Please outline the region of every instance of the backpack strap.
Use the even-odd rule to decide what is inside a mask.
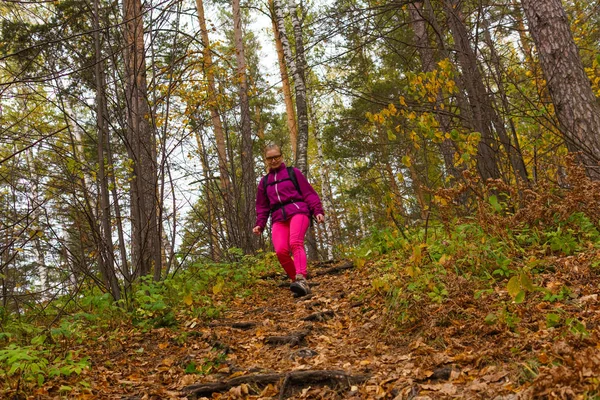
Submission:
[[[296,190],[300,195],[302,198],[302,192],[299,186],[299,184],[297,180],[294,168],[294,167],[289,166],[291,167],[287,167],[288,174],[290,179],[294,185],[294,186]]]
[[[295,188],[298,193],[302,198],[302,192],[300,188],[299,184],[297,180],[294,168],[290,166],[286,168],[288,173],[289,178],[286,178],[268,183],[268,174],[263,176],[262,182],[262,186],[265,197],[267,197],[267,186],[273,185],[281,182],[287,180],[291,180]]]

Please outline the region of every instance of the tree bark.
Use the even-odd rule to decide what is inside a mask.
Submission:
[[[95,68],[96,98],[97,130],[98,181],[100,188],[100,208],[101,230],[100,241],[102,253],[105,253],[105,265],[107,284],[115,300],[119,300],[121,296],[119,283],[115,273],[114,245],[112,238],[111,216],[110,209],[110,202],[108,190],[108,180],[106,175],[104,150],[108,139],[108,126],[105,113],[106,107],[105,82],[100,39],[99,24],[99,0],[94,0],[94,15],[93,20],[94,30]]]
[[[595,180],[600,180],[600,168],[597,164],[600,160],[600,105],[592,90],[590,82],[586,74],[571,32],[567,15],[560,0],[521,0],[527,18],[529,29],[537,50],[543,72],[559,123],[560,130],[564,137],[569,152],[581,152],[580,161],[586,168],[589,176]]]
[[[331,190],[329,178],[329,170],[324,155],[320,138],[320,130],[315,122],[315,134],[319,163],[319,168],[321,184],[321,198],[326,216],[324,229],[327,239],[327,255],[328,259],[333,259],[333,249],[338,243],[335,242],[333,231],[334,226],[337,228],[335,237],[339,237],[339,229],[337,226],[337,217],[334,211],[334,207],[330,196]]]
[[[309,127],[308,124],[309,120],[308,115],[306,79],[306,63],[302,27],[297,14],[297,10],[295,0],[289,0],[289,9],[293,28],[295,43],[295,62],[296,70],[294,76],[294,80],[296,92],[296,103],[298,123],[298,132],[297,149],[295,161],[296,167],[300,169],[305,175],[308,175],[308,166],[307,161]]]
[[[233,198],[234,198],[231,186],[231,181],[227,163],[227,153],[225,136],[220,114],[214,74],[214,68],[211,53],[211,47],[207,29],[203,4],[203,0],[196,0],[196,4],[201,35],[204,46],[203,50],[204,72],[207,80],[208,106],[210,112],[217,148],[219,170],[221,187],[225,210],[223,214],[225,216],[226,230],[228,232],[232,229],[233,223],[230,216],[236,213]]]
[[[240,4],[240,0],[233,0],[234,39],[236,49],[237,71],[237,76],[239,92],[241,117],[241,156],[242,178],[242,189],[243,197],[241,202],[243,209],[242,227],[243,249],[246,254],[252,253],[255,249],[254,240],[251,234],[255,218],[256,177],[254,169],[252,141],[251,122],[246,67],[245,53],[243,39]]]
[[[495,83],[498,89],[498,93],[504,114],[507,115],[508,123],[511,128],[512,134],[512,141],[507,133],[504,122],[497,113],[493,113],[498,117],[494,121],[500,140],[509,159],[516,178],[525,184],[529,184],[529,179],[527,171],[512,118],[509,115],[510,110],[509,101],[504,87],[503,76],[503,68],[501,60],[491,36],[489,23],[484,19],[484,32],[483,39],[489,49],[490,53],[492,68],[494,75]]]
[[[129,156],[133,165],[133,174],[131,178],[132,259],[136,277],[153,273],[155,281],[161,278],[156,273],[162,264],[161,238],[158,217],[157,188],[158,190],[156,139],[150,121],[150,109],[148,104],[142,4],[140,0],[124,0],[124,52],[126,80],[127,144]]]
[[[216,213],[216,206],[214,198],[213,200],[211,185],[212,181],[211,170],[208,161],[207,155],[201,134],[202,133],[196,133],[196,138],[200,160],[202,164],[203,175],[205,183],[204,188],[207,206],[206,205],[207,215],[207,225],[209,245],[209,250],[211,259],[216,262],[220,262],[222,258],[219,244],[217,226],[215,215]]]
[[[292,0],[290,2],[290,7],[293,3],[293,10],[289,10],[295,17],[295,23],[292,15],[292,22],[294,27],[294,31],[296,48],[296,57],[293,56],[290,44],[285,31],[285,23],[283,6],[280,0],[274,0],[275,15],[286,62],[290,70],[294,80],[295,95],[298,125],[297,123],[298,130],[297,151],[295,155],[295,166],[301,170],[306,176],[307,170],[308,121],[308,115],[306,89],[304,75],[304,48],[302,38],[301,27],[296,13],[295,5]]]
[[[298,134],[297,130],[296,117],[292,96],[290,83],[285,61],[284,48],[282,42],[281,37],[277,23],[277,19],[275,15],[273,0],[270,0],[269,4],[272,11],[272,23],[278,60],[285,106],[286,106],[286,120],[289,132],[290,142],[292,150],[292,159],[295,159],[297,152],[297,140]]]
[[[457,0],[444,0],[443,3],[450,30],[453,36],[459,64],[462,70],[462,82],[468,95],[472,128],[481,134],[481,139],[478,146],[477,165],[480,176],[483,180],[500,178],[500,171],[498,167],[497,146],[490,123],[493,119],[492,115],[493,111],[487,91],[483,83],[483,79],[478,67],[476,55],[470,45],[467,29],[462,19],[460,8],[461,2]]]

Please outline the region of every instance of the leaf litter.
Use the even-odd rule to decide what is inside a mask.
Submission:
[[[336,275],[322,274],[313,279],[319,284],[311,298],[294,299],[289,291],[276,281],[264,282],[249,298],[233,300],[221,318],[210,323],[195,319],[184,322],[177,328],[161,328],[141,331],[125,324],[119,329],[117,342],[108,340],[87,343],[79,349],[92,359],[92,368],[78,377],[55,377],[28,398],[60,398],[58,389],[67,386],[75,388],[78,379],[90,383],[87,389],[73,389],[68,397],[96,399],[197,399],[189,388],[195,385],[223,383],[240,378],[281,374],[279,380],[263,383],[248,381],[224,391],[217,391],[203,398],[220,399],[408,399],[479,398],[483,399],[592,398],[600,392],[600,353],[598,332],[600,308],[597,299],[598,277],[588,269],[592,256],[554,258],[555,273],[542,276],[539,285],[551,286],[553,282],[566,282],[579,289],[576,298],[560,304],[563,313],[580,317],[568,322],[561,317],[563,327],[547,327],[546,310],[555,310],[551,303],[537,300],[510,305],[511,314],[519,321],[514,325],[485,322],[487,314],[498,313],[498,305],[510,300],[509,294],[500,288],[474,301],[472,283],[459,276],[447,275],[446,283],[450,301],[440,304],[433,302],[414,304],[413,314],[419,316],[410,323],[394,323],[397,315],[381,295],[374,294],[372,283],[377,270],[365,267],[338,271]],[[348,377],[347,382],[337,379],[319,379],[303,382],[289,378],[299,372],[338,371]],[[268,344],[267,338],[288,336],[299,332],[303,339],[278,345]],[[307,317],[318,313],[328,316],[307,321]],[[350,382],[351,377],[366,377],[363,381]],[[243,330],[235,327],[238,323],[245,323]],[[583,330],[574,320],[584,324]]]

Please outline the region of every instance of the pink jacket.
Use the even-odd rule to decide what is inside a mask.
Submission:
[[[271,213],[271,222],[285,221],[295,214],[304,214],[309,216],[313,215],[324,214],[320,198],[314,189],[300,170],[294,168],[295,174],[301,193],[298,193],[293,183],[289,178],[288,172],[283,162],[276,170],[271,170],[260,182],[257,190],[256,205],[256,211],[257,217],[255,225],[264,228]],[[265,197],[264,184],[263,179],[267,179],[267,188]]]

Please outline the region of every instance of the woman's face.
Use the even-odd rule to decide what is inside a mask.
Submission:
[[[265,158],[268,166],[271,169],[275,169],[279,167],[283,161],[283,158],[280,149],[276,148],[272,148],[268,150],[267,150],[265,154]]]

